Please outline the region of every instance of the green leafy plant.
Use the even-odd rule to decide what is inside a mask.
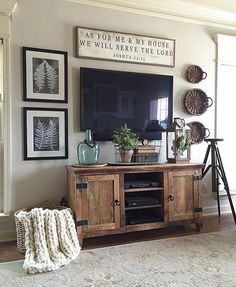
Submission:
[[[128,150],[132,149],[136,149],[138,145],[138,136],[128,128],[127,124],[124,124],[124,126],[121,126],[120,130],[114,131],[113,132],[112,139],[113,143],[117,144],[120,150],[121,149]]]
[[[183,155],[183,152],[191,145],[191,141],[186,137],[185,136],[181,136],[177,138],[176,143],[177,147],[180,152],[180,155]]]

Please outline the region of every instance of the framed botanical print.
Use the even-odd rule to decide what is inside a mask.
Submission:
[[[61,51],[42,49],[35,48],[23,47],[23,97],[24,101],[51,102],[55,102],[68,103],[68,81],[67,79],[68,75],[68,59],[67,52]]]
[[[24,119],[24,160],[32,160],[55,159],[68,159],[68,116],[67,109],[41,108],[33,108],[23,107]]]

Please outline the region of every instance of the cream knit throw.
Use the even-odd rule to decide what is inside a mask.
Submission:
[[[55,270],[75,259],[78,255],[80,251],[80,248],[73,219],[69,209],[60,210],[51,210],[39,208],[35,208],[30,211],[22,211],[18,213],[17,218],[24,224],[25,232],[25,242],[26,250],[25,259],[23,267],[27,273],[32,273],[45,272]]]

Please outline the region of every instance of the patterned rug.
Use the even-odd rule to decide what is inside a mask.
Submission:
[[[76,260],[56,271],[42,274],[30,275],[25,274],[22,267],[24,261],[19,261],[4,263],[0,263],[0,287],[32,287],[36,286],[45,287],[121,287],[149,287],[153,286],[158,287],[236,287],[236,232],[232,231],[207,234],[203,234],[129,244],[91,250],[82,251]]]

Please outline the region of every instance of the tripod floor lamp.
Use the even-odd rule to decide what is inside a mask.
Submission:
[[[219,185],[220,183],[219,179],[221,179],[224,185],[224,188],[227,194],[227,195],[232,213],[235,224],[236,226],[236,216],[235,211],[230,192],[228,183],[223,165],[219,150],[217,143],[217,142],[222,141],[224,140],[222,139],[213,138],[211,139],[206,139],[203,141],[209,142],[205,156],[203,163],[205,164],[204,168],[202,170],[202,179],[207,174],[210,169],[212,173],[212,191],[217,193],[218,214],[220,217],[221,213],[220,208]],[[211,164],[209,164],[206,168],[206,164],[208,160],[208,158],[211,153]]]

